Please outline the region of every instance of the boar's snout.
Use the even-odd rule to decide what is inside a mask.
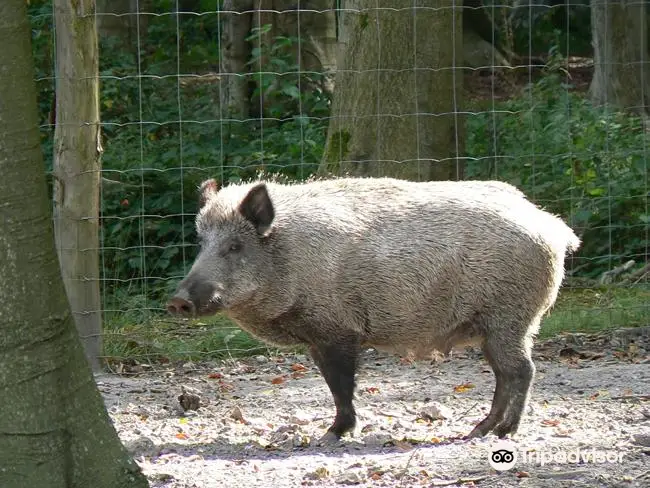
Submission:
[[[191,316],[195,315],[195,307],[193,303],[180,296],[173,296],[167,304],[167,310],[170,314],[174,315],[187,316]]]
[[[222,309],[223,305],[221,297],[217,292],[217,288],[214,284],[200,276],[194,275],[190,275],[180,283],[176,292],[172,298],[167,302],[167,310],[170,314],[180,316],[194,316],[211,315]]]

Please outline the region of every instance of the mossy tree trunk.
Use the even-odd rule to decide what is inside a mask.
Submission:
[[[462,4],[451,0],[394,0],[388,9],[376,9],[376,2],[368,0],[348,0],[345,5],[342,40],[346,41],[339,63],[330,124],[321,172],[326,173],[372,176],[390,176],[417,181],[459,179],[463,176],[462,155],[464,151],[465,130],[462,116],[458,113],[462,108],[462,73],[459,67],[463,65]]]
[[[598,105],[609,105],[615,108],[643,114],[649,114],[650,90],[650,67],[648,60],[646,3],[635,0],[593,0],[591,7],[594,54],[594,74],[590,90],[593,101]]]
[[[40,142],[29,22],[24,0],[5,0],[0,3],[0,63],[7,76],[0,76],[0,226],[0,380],[0,394],[5,404],[0,417],[0,487],[5,488],[116,488],[147,487],[147,481],[122,445],[111,423],[83,352],[65,293],[54,242],[51,206],[48,196]]]
[[[220,101],[223,117],[238,120],[244,120],[250,117],[250,107],[251,103],[249,86],[251,81],[247,64],[250,58],[251,47],[246,39],[250,33],[252,25],[252,16],[253,0],[223,0],[222,11],[223,27],[221,37],[220,80]]]
[[[56,33],[56,122],[54,140],[54,216],[56,240],[63,278],[75,321],[91,366],[97,370],[101,368],[102,338],[99,262],[99,226],[100,156],[101,150],[99,116],[98,49],[93,0],[54,0]]]

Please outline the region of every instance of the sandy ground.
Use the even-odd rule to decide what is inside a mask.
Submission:
[[[310,358],[301,355],[259,356],[239,361],[153,367],[142,373],[127,375],[103,375],[96,378],[118,433],[154,486],[167,488],[332,486],[349,485],[381,487],[437,486],[606,487],[650,487],[650,334],[648,328],[624,330],[601,336],[570,335],[538,344],[534,353],[538,372],[528,410],[511,447],[517,458],[512,469],[496,471],[487,461],[497,440],[494,435],[470,441],[454,439],[465,434],[488,413],[494,386],[493,374],[478,351],[466,350],[440,362],[410,362],[371,351],[365,351],[355,401],[359,423],[353,437],[346,437],[339,445],[324,447],[315,444],[333,420],[334,408],[330,393]]]

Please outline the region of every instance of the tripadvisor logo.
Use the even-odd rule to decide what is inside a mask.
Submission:
[[[517,451],[514,443],[505,439],[501,439],[491,446],[488,452],[488,462],[492,468],[498,471],[506,471],[513,468],[517,460]]]

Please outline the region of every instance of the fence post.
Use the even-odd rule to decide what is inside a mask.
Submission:
[[[98,370],[101,366],[99,359],[102,349],[102,332],[99,278],[99,221],[100,161],[101,149],[99,118],[98,48],[94,0],[54,0],[56,36],[56,116],[53,170],[54,224],[57,249],[65,288],[86,355],[93,369]]]

